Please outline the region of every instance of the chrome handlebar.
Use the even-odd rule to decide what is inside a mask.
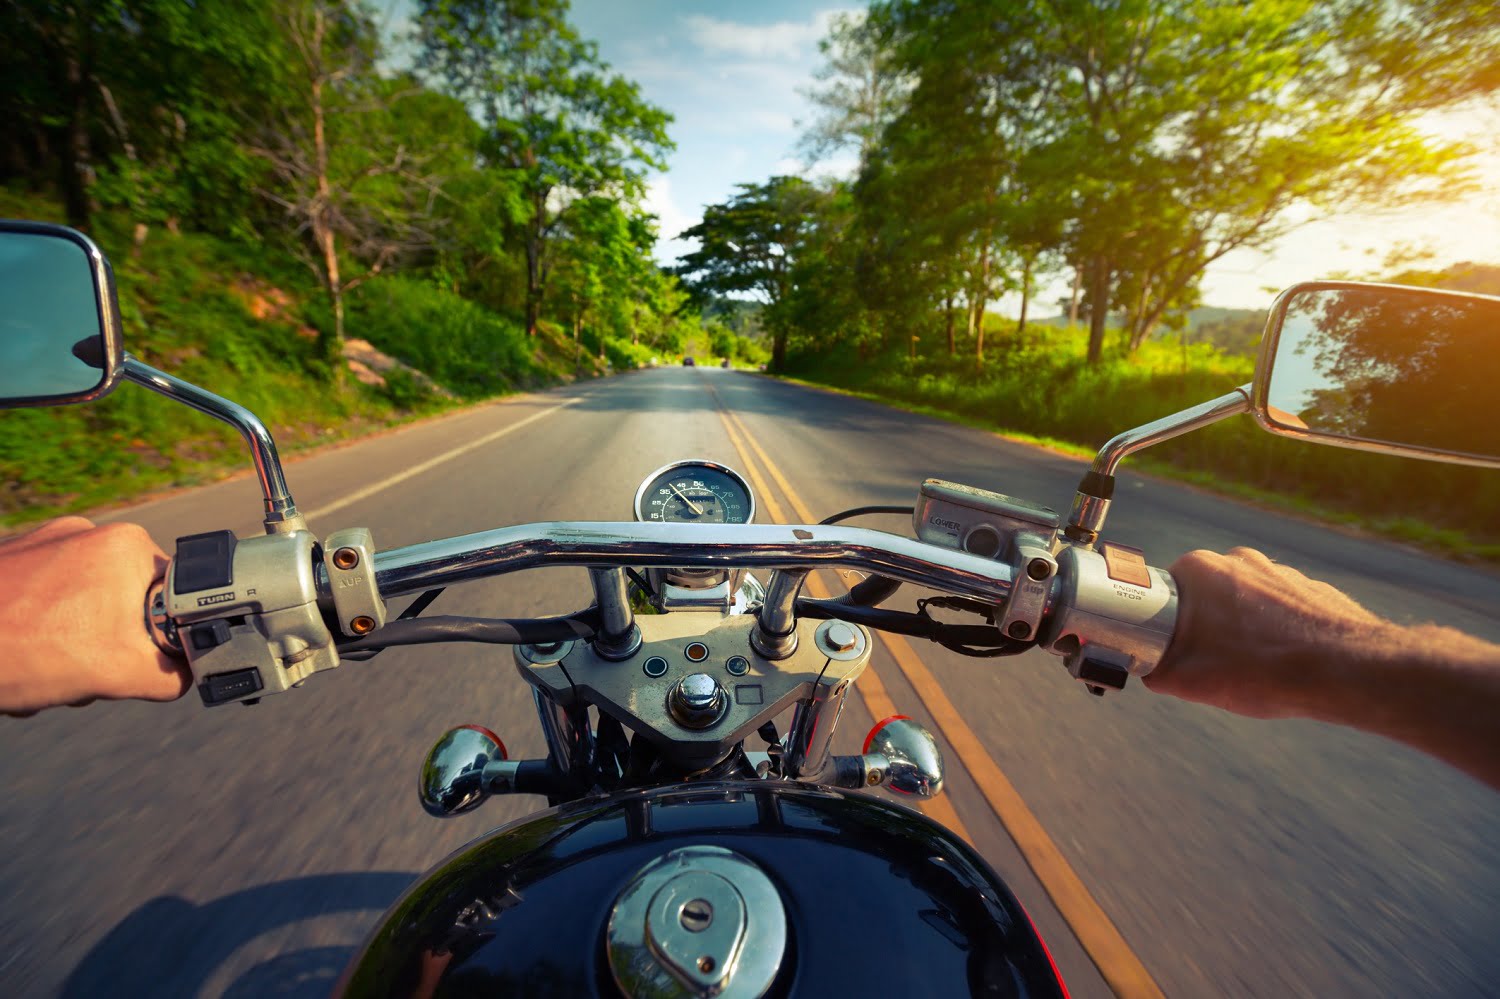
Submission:
[[[382,597],[388,598],[477,579],[546,566],[793,569],[850,568],[872,572],[950,593],[1002,604],[1010,593],[1014,570],[1006,563],[875,530],[824,525],[693,525],[623,522],[555,522],[513,526],[379,552],[375,558],[376,583]],[[326,569],[317,567],[319,592],[330,592]]]

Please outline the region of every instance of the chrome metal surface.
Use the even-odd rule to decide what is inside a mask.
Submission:
[[[564,661],[538,665],[517,654],[516,663],[519,674],[549,701],[580,715],[587,706],[596,707],[654,744],[661,757],[686,772],[697,773],[723,760],[768,721],[811,699],[819,710],[830,700],[829,688],[846,689],[868,666],[870,652],[850,661],[831,660],[816,648],[813,620],[799,622],[802,641],[796,654],[775,662],[754,653],[749,640],[757,621],[748,615],[728,615],[710,620],[699,614],[642,615],[637,621],[646,642],[638,658],[643,668],[602,659],[590,644],[579,642]],[[719,723],[702,729],[684,727],[669,707],[669,695],[680,680],[693,673],[705,673],[721,682],[727,707]],[[700,666],[693,663],[685,653],[690,645],[702,643],[709,652]],[[744,676],[731,675],[726,668],[730,659],[737,656],[747,661]],[[660,658],[664,669],[658,677],[645,672],[644,664]],[[824,721],[832,723],[835,715],[823,714]]]
[[[1003,563],[874,530],[836,525],[703,525],[562,522],[514,526],[380,552],[376,555],[377,582],[385,598],[542,566],[715,566],[775,569],[845,567],[877,573],[951,593],[1002,603],[1009,592],[1013,570]],[[327,574],[319,568],[320,583],[326,587]]]
[[[880,783],[896,792],[930,799],[941,793],[944,782],[944,763],[942,753],[931,733],[915,721],[900,717],[887,720],[871,732],[866,744],[866,766],[869,773],[885,770]]]
[[[702,459],[687,459],[669,463],[655,470],[639,486],[633,502],[633,512],[637,521],[645,522],[644,502],[647,489],[661,476],[674,469],[689,466],[704,466],[719,472],[735,480],[743,489],[750,502],[745,523],[749,524],[754,522],[755,510],[755,497],[753,489],[743,475],[728,466],[713,461]]]
[[[566,658],[571,652],[576,642],[571,640],[540,645],[523,645],[515,647],[517,655],[529,662],[539,664],[553,663]]]
[[[593,568],[589,570],[600,615],[600,629],[594,640],[595,649],[606,658],[618,661],[630,658],[641,647],[641,634],[634,621],[634,614],[630,606],[628,586],[623,568]]]
[[[1116,435],[1101,447],[1092,463],[1091,470],[1102,475],[1113,476],[1124,458],[1136,452],[1250,410],[1251,385],[1244,385],[1212,400]],[[1088,534],[1090,543],[1101,532],[1111,501],[1079,493],[1075,497],[1069,517],[1069,527]]]
[[[1252,414],[1261,428],[1279,436],[1351,449],[1451,463],[1491,468],[1500,467],[1500,457],[1465,453],[1418,445],[1404,444],[1318,432],[1293,426],[1275,419],[1269,411],[1271,375],[1288,309],[1297,295],[1323,290],[1351,289],[1405,293],[1435,300],[1494,300],[1494,296],[1369,282],[1317,281],[1295,285],[1280,293],[1272,305],[1258,355],[1254,380],[1248,388]],[[1476,414],[1476,419],[1487,420],[1489,414]]]
[[[1170,574],[1156,567],[1143,566],[1149,586],[1111,577],[1108,561],[1103,554],[1077,547],[1065,547],[1060,554],[1052,609],[1038,636],[1040,646],[1060,656],[1076,678],[1085,659],[1120,668],[1131,675],[1146,676],[1156,667],[1172,639],[1179,605],[1174,581]]]
[[[419,798],[425,811],[436,817],[447,817],[469,811],[481,804],[489,794],[485,781],[485,769],[492,761],[505,759],[505,749],[492,734],[476,726],[460,726],[445,733],[430,750],[421,768],[419,783]]]
[[[606,933],[606,949],[612,974],[620,990],[631,999],[714,996],[723,999],[756,999],[769,989],[781,966],[787,942],[788,925],[784,904],[773,882],[751,859],[718,846],[700,845],[673,850],[643,866],[621,893],[611,913]]]
[[[846,622],[835,620],[828,620],[819,624],[815,633],[815,642],[818,652],[832,659],[841,660],[855,659],[865,654],[869,646],[869,636],[863,628]]]
[[[796,626],[795,603],[808,573],[806,568],[788,568],[775,570],[770,578],[758,618],[759,623],[751,641],[760,653],[770,659],[780,659],[790,655],[796,650]]]
[[[559,768],[565,772],[572,769],[586,758],[588,749],[585,736],[579,732],[567,710],[539,688],[533,687],[533,699],[545,743],[548,747],[549,755]]]
[[[746,572],[741,574],[740,582],[734,593],[729,612],[733,614],[742,614],[758,608],[764,601],[766,591],[764,585],[753,574]]]
[[[1131,454],[1249,410],[1251,385],[1247,384],[1209,401],[1118,434],[1101,447],[1092,464],[1092,470],[1104,475],[1114,475],[1121,460]]]
[[[685,727],[697,730],[711,727],[723,718],[728,708],[728,699],[723,688],[715,678],[705,673],[694,673],[681,678],[668,694],[668,707],[674,719]]]
[[[145,607],[145,623],[147,630],[156,646],[167,654],[179,659],[185,656],[178,630],[168,611],[164,592],[165,576],[157,578],[149,587]]]
[[[239,431],[249,447],[263,495],[267,533],[282,534],[306,529],[305,522],[297,510],[286,482],[274,440],[263,422],[253,413],[236,403],[152,367],[126,353],[122,369],[126,379],[229,424]]]
[[[821,781],[832,766],[832,738],[840,717],[849,682],[830,684],[816,684],[809,697],[798,703],[789,732],[784,742],[786,748],[785,763],[786,773],[798,780]]]
[[[86,255],[91,273],[104,345],[103,370],[100,384],[89,391],[73,394],[64,399],[55,398],[13,399],[5,402],[4,406],[51,405],[87,402],[101,398],[115,389],[125,373],[122,363],[124,359],[122,325],[116,286],[112,270],[101,250],[89,237],[71,228],[51,223],[23,220],[0,220],[0,232],[27,234],[64,239],[77,245]]]

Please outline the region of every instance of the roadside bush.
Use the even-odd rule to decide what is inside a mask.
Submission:
[[[539,381],[544,375],[532,358],[533,348],[521,324],[429,282],[409,277],[382,277],[359,287],[350,298],[346,326],[347,336],[367,339],[377,348],[413,366],[457,394],[473,399]]]
[[[852,348],[796,358],[791,373],[891,400],[934,408],[986,426],[1096,449],[1115,434],[1216,397],[1253,378],[1253,358],[1222,353],[1210,344],[1184,344],[1171,339],[1148,342],[1133,356],[1111,355],[1095,366],[1086,364],[1086,331],[1032,326],[1019,338],[999,327],[987,331],[987,359],[981,367],[971,356],[923,356],[914,361],[902,353],[860,359]],[[1303,443],[1264,434],[1247,415],[1165,443],[1147,452],[1145,460],[1173,465],[1210,485],[1247,486],[1361,520],[1381,530],[1456,551],[1500,558],[1500,475],[1481,469],[1431,463]]]

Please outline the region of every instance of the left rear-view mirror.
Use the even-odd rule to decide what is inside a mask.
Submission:
[[[1500,467],[1500,426],[1495,403],[1500,394],[1500,298],[1402,286],[1348,282],[1316,282],[1293,286],[1278,297],[1270,314],[1251,397],[1256,420],[1272,433],[1341,446],[1455,463]]]
[[[0,222],[0,407],[61,405],[98,399],[113,389],[119,380],[123,356],[118,306],[112,274],[103,254],[87,236],[62,226],[33,222],[4,220]]]

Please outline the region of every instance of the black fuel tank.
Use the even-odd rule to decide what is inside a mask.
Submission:
[[[1066,996],[1046,950],[1017,901],[986,863],[965,843],[917,813],[869,796],[770,781],[680,785],[575,802],[505,826],[448,858],[397,901],[343,978],[345,996],[619,996],[606,957],[605,932],[615,900],[643,866],[674,848],[703,844],[727,848],[758,864],[782,895],[788,927],[786,953],[768,996]]]

